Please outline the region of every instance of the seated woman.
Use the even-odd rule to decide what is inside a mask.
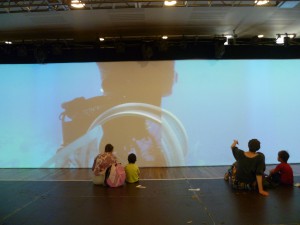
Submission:
[[[244,151],[235,146],[238,145],[238,141],[234,140],[231,146],[232,151],[233,155],[236,160],[235,164],[231,167],[233,167],[230,179],[233,188],[238,189],[255,190],[258,188],[259,193],[262,195],[267,196],[268,192],[264,191],[263,186],[263,177],[265,169],[265,158],[263,153],[256,152],[260,149],[260,143],[257,139],[253,139],[248,142],[249,151]]]
[[[105,147],[105,152],[103,153],[98,154],[95,158],[94,161],[92,168],[93,174],[94,175],[92,179],[93,183],[97,185],[104,185],[105,183],[105,173],[107,169],[108,168],[113,164],[117,163],[117,159],[115,155],[113,155],[113,148],[114,148],[111,144],[107,144]]]

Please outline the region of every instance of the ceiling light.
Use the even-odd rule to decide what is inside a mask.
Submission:
[[[284,44],[285,42],[285,40],[291,39],[296,37],[296,34],[290,34],[286,33],[284,34],[277,34],[276,43],[279,44]]]
[[[291,38],[295,38],[296,36],[296,34],[288,34],[287,37]]]
[[[221,37],[223,38],[217,38],[215,41],[215,47],[214,45],[215,49],[214,49],[215,51],[215,57],[218,59],[222,58],[225,52],[225,46],[224,46],[227,41],[227,38]]]
[[[164,39],[164,40],[168,39],[168,36],[164,35],[163,37],[162,35],[162,39]]]
[[[227,38],[232,38],[234,36],[230,35],[223,35]]]
[[[270,0],[255,0],[254,4],[255,3],[257,5],[264,5],[270,2],[268,1]]]
[[[164,5],[167,6],[172,6],[176,5],[177,1],[164,1]]]
[[[263,38],[265,36],[262,34],[256,36],[259,38]]]
[[[75,8],[83,8],[85,6],[84,2],[83,4],[80,0],[72,0],[71,2],[71,6]]]
[[[228,39],[234,37],[231,35],[224,35],[225,39],[226,37],[226,42],[225,40],[224,45],[228,45],[229,44]]]
[[[277,39],[276,40],[276,44],[284,44],[284,36],[282,35],[278,35]]]

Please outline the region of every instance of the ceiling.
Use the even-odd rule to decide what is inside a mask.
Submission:
[[[282,34],[286,33],[300,35],[300,1],[270,1],[268,5],[262,6],[255,5],[253,1],[179,1],[176,6],[170,7],[163,6],[163,1],[157,0],[150,1],[106,0],[81,0],[86,4],[84,9],[75,9],[71,7],[69,1],[61,0],[33,0],[29,1],[7,0],[2,0],[0,4],[0,41],[12,41],[45,39],[69,39],[85,41],[95,40],[100,37],[113,38],[141,38],[160,37],[167,34],[171,38],[180,36],[184,37],[211,38],[228,34],[235,34],[237,38],[249,38],[261,34],[268,38],[275,38],[277,34]]]
[[[300,0],[286,1],[274,1],[270,0],[268,4],[261,6],[256,5],[254,1],[206,1],[202,0],[194,1],[178,1],[175,6],[167,7],[162,0],[80,0],[86,6],[80,10],[71,6],[71,0],[0,0],[0,63],[18,63],[76,61],[153,60],[175,59],[208,58],[299,58],[300,54],[300,6]],[[290,34],[296,34],[294,39],[287,38],[284,44],[279,45],[275,42],[279,34],[286,36]],[[263,34],[265,38],[257,39],[258,34]],[[167,41],[161,39],[163,35],[168,35]],[[104,37],[106,41],[100,42],[99,37]],[[224,43],[228,39],[228,44],[225,49]],[[225,35],[233,35],[229,40]]]

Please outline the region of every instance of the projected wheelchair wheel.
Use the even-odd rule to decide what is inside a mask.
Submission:
[[[136,138],[130,135],[132,131],[128,128],[128,139],[131,138],[130,142],[126,144],[120,150],[120,147],[116,148],[117,156],[119,156],[121,151],[127,151],[120,154],[127,155],[129,151],[133,151],[138,154],[138,160],[141,166],[155,165],[160,166],[185,166],[185,156],[188,149],[187,138],[186,132],[180,121],[171,113],[159,107],[153,105],[141,103],[126,103],[124,104],[118,105],[111,108],[99,115],[90,126],[87,133],[99,127],[102,127],[119,118],[126,117],[141,118],[154,124],[159,125],[159,129],[153,132],[149,132],[147,137],[140,138]],[[151,162],[153,159],[152,154],[160,156],[157,157],[160,161],[163,157],[163,165],[155,164],[158,162]],[[110,140],[110,138],[101,137],[105,140],[100,140],[105,143],[105,142]],[[115,141],[112,145],[118,145]],[[123,155],[123,161],[126,160]],[[123,140],[121,136],[119,140]]]

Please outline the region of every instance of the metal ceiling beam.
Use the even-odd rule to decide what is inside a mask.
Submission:
[[[163,0],[97,0],[81,0],[81,4],[82,3],[86,5],[80,9],[71,7],[71,0],[2,0],[0,3],[0,14],[7,13],[18,13],[35,12],[56,11],[79,10],[91,10],[104,9],[127,8],[157,8],[166,7]],[[256,7],[255,1],[235,1],[229,0],[218,1],[210,0],[212,1],[202,0],[188,0],[184,1],[177,1],[176,5],[171,7]],[[275,7],[281,4],[295,1],[284,1],[272,0],[265,5],[258,7]]]

